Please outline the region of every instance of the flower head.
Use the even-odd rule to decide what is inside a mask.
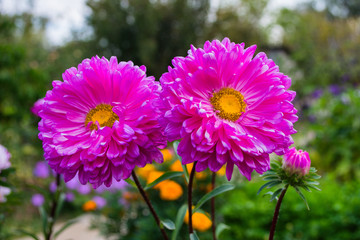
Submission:
[[[106,199],[100,196],[95,196],[92,200],[96,203],[97,209],[102,209],[105,205],[106,207],[107,202]]]
[[[193,228],[199,231],[203,232],[207,230],[212,226],[212,222],[209,218],[209,217],[204,214],[205,213],[196,212],[194,214],[193,212],[192,218]],[[184,218],[184,221],[187,225],[189,222],[189,212],[187,211]]]
[[[154,100],[158,98],[160,90],[159,84],[154,81],[154,77],[146,77],[146,67],[134,66],[132,62],[118,62],[115,56],[110,59],[94,57],[82,61],[77,68],[69,68],[63,75],[63,81],[53,81],[53,89],[47,92],[38,113],[41,118],[39,125],[39,137],[43,143],[44,155],[51,168],[57,172],[64,175],[64,180],[69,181],[78,173],[79,180],[83,185],[89,182],[96,188],[102,184],[110,186],[114,177],[117,181],[128,178],[135,166],[143,167],[154,160],[161,163],[163,158],[157,147],[165,147],[165,140],[158,122],[159,112],[154,106]]]
[[[294,146],[293,148],[292,148],[284,154],[282,167],[287,173],[292,174],[297,174],[301,176],[304,176],[309,173],[311,162],[309,155],[306,151],[300,150],[302,149],[296,150]]]
[[[7,200],[6,196],[10,194],[11,193],[11,189],[7,187],[0,186],[0,203],[2,202],[6,202]]]
[[[186,57],[177,57],[172,60],[173,67],[169,67],[168,72],[163,74],[160,80],[163,88],[159,104],[164,116],[159,120],[165,129],[165,133],[170,142],[181,138],[177,153],[182,157],[183,164],[188,164],[197,160],[196,171],[200,172],[208,168],[215,173],[225,165],[227,178],[231,180],[234,164],[238,167],[241,173],[250,180],[253,170],[261,174],[270,168],[269,154],[274,152],[278,154],[283,154],[293,142],[291,135],[296,132],[293,127],[293,123],[297,121],[296,110],[291,102],[295,96],[295,92],[287,90],[291,84],[291,79],[279,71],[274,62],[263,53],[259,53],[253,58],[256,46],[244,48],[244,44],[234,44],[226,37],[222,42],[215,40],[211,42],[206,42],[203,48],[196,48],[192,45]]]
[[[38,207],[39,207],[43,205],[45,200],[43,195],[41,194],[34,194],[32,197],[31,201],[33,206]]]
[[[181,185],[174,181],[170,180],[166,180],[164,181],[163,181],[159,188],[160,192],[160,198],[163,200],[171,201],[179,199],[183,194],[183,191]]]
[[[85,202],[82,207],[83,210],[87,212],[89,211],[93,211],[96,210],[97,206],[96,202],[93,200],[88,200],[90,201]]]
[[[49,167],[47,163],[44,161],[40,161],[38,162],[37,162],[35,167],[33,171],[34,176],[35,176],[39,178],[45,178],[49,177],[50,173]]]
[[[0,171],[9,168],[11,165],[10,161],[9,161],[11,157],[11,155],[8,151],[4,146],[0,145]]]

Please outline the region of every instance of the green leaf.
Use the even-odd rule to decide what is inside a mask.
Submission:
[[[210,192],[204,195],[198,202],[195,207],[193,211],[195,213],[205,202],[214,197],[220,194],[234,189],[235,187],[234,185],[230,184],[224,184],[226,185],[222,185],[218,187],[217,187]]]
[[[55,217],[56,219],[59,215],[61,211],[65,201],[66,196],[65,193],[61,193],[60,196],[59,196],[57,201],[58,201],[57,207],[56,208]]]
[[[181,164],[182,168],[183,168],[183,172],[185,177],[186,182],[188,183],[189,181],[189,173],[186,167],[186,165]],[[180,156],[177,154],[178,144],[179,146],[179,141],[175,141],[173,144],[174,151],[176,155],[182,163],[181,159],[182,160]]]
[[[224,230],[229,229],[231,228],[227,225],[223,223],[221,223],[217,225],[216,230],[216,236],[218,239],[220,235]]]
[[[199,240],[199,238],[196,233],[195,231],[194,233],[190,234],[190,240]]]
[[[307,180],[304,182],[310,185],[319,185],[320,183],[316,181]]]
[[[166,172],[154,181],[144,187],[144,190],[147,190],[153,187],[159,183],[163,181],[174,177],[181,176],[183,175],[183,172]]]
[[[126,182],[135,188],[137,188],[137,186],[134,181],[129,178],[125,179]]]
[[[321,189],[313,185],[307,185],[307,187],[312,188],[318,191],[321,191]]]
[[[7,182],[0,180],[0,186],[9,187],[10,189],[11,186],[12,185]]]
[[[11,174],[15,172],[15,168],[11,167],[6,169],[1,170],[0,177],[8,177],[10,173]]]
[[[183,224],[185,215],[188,207],[187,208],[187,204],[185,204],[181,206],[177,213],[175,224],[175,231],[174,229],[173,233],[171,237],[171,240],[176,240],[181,228]]]
[[[274,175],[276,176],[268,176],[264,178],[263,179],[263,180],[267,181],[271,180],[269,181],[278,180],[282,180],[278,177],[280,176]]]
[[[48,223],[48,217],[46,212],[43,206],[43,205],[39,207],[39,211],[42,221],[42,228],[44,236],[46,236]]]
[[[301,191],[296,187],[294,187],[296,191],[300,196],[303,200],[308,210],[310,210],[309,206],[305,197]]]
[[[34,239],[35,240],[40,240],[36,235],[36,234],[26,231],[27,230],[18,229],[17,231]]]
[[[72,219],[68,221],[58,230],[58,231],[54,233],[54,238],[58,237],[62,232],[72,225],[78,221],[77,219]]]
[[[170,230],[174,230],[175,229],[175,225],[174,222],[169,219],[164,219],[166,220],[162,220],[161,223],[164,227]]]
[[[277,197],[283,190],[283,188],[280,188],[274,192],[271,197],[270,202],[272,202],[276,197],[277,199]]]
[[[265,188],[269,188],[277,185],[282,183],[283,182],[279,180],[277,181],[272,181],[268,182],[261,186],[257,193],[258,194]]]

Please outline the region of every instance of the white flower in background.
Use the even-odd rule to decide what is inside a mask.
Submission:
[[[6,200],[6,196],[10,194],[11,193],[11,189],[7,187],[0,186],[0,203],[6,202],[7,198]]]
[[[0,145],[0,172],[4,169],[10,168],[11,164],[9,160],[11,157],[11,155],[4,146]]]

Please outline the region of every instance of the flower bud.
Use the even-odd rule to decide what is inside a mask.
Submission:
[[[297,150],[294,148],[296,147],[292,148],[284,154],[282,167],[287,173],[301,175],[299,176],[304,176],[308,174],[310,169],[311,163],[311,161],[309,155],[306,151],[301,150]]]

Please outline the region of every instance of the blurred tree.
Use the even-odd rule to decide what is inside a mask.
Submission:
[[[221,39],[228,36],[232,41],[240,43],[245,42],[247,46],[254,44],[261,46],[265,46],[268,42],[266,30],[261,24],[261,20],[264,15],[266,7],[269,1],[265,0],[241,0],[236,2],[219,8],[216,12],[216,17],[214,21],[209,24],[205,39],[210,39],[217,38]]]
[[[337,17],[346,17],[344,18],[352,17],[356,17],[360,16],[360,1],[358,0],[326,0],[325,2],[327,10],[330,14],[331,15]]]
[[[209,5],[209,0],[169,0],[165,1],[135,0],[130,1],[124,0],[88,0],[87,4],[91,8],[92,12],[88,20],[94,32],[94,50],[97,54],[109,57],[112,55],[118,56],[120,60],[131,60],[137,65],[147,65],[149,74],[158,77],[166,70],[172,58],[178,55],[185,55],[191,44],[195,44],[204,31]]]
[[[360,68],[359,60],[360,48],[360,18],[350,19],[328,19],[325,12],[319,12],[312,10],[301,10],[303,11],[283,9],[278,18],[278,22],[284,30],[283,41],[284,46],[290,50],[290,55],[302,72],[303,76],[301,80],[295,83],[295,88],[298,92],[299,97],[310,94],[315,88],[324,88],[331,84],[346,85],[355,84],[359,84]]]

